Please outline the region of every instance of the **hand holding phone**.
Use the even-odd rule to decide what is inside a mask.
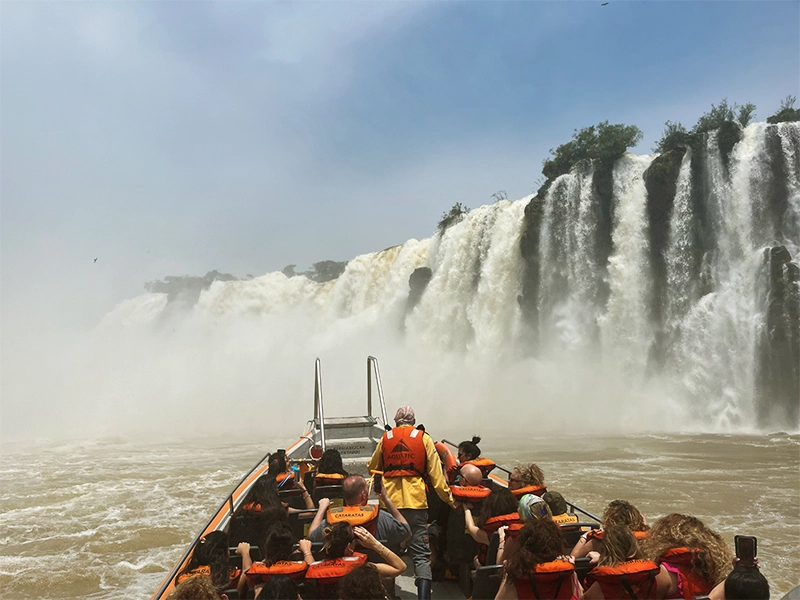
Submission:
[[[378,472],[373,472],[372,484],[373,489],[376,494],[380,495],[382,491],[382,473]]]
[[[754,536],[750,536],[736,535],[734,538],[736,556],[739,560],[739,565],[750,567],[755,565],[755,559],[757,555],[757,538]]]

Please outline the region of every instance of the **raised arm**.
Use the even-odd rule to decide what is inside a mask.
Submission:
[[[328,498],[321,498],[319,504],[319,508],[316,514],[309,527],[309,534],[319,528],[325,516],[327,510],[331,503],[331,500]]]
[[[382,577],[397,577],[405,571],[406,565],[404,561],[396,554],[377,540],[363,527],[355,527],[353,530],[361,545],[378,553],[387,563],[372,563],[376,568]]]
[[[246,542],[240,542],[237,547],[236,554],[242,555],[242,567],[241,572],[237,586],[237,591],[240,597],[244,598],[247,587],[247,578],[245,574],[252,567],[252,560],[250,556],[250,544]]]

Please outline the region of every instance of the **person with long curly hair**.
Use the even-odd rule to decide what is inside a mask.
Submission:
[[[665,566],[670,573],[672,581],[671,597],[691,597],[708,593],[713,587],[723,581],[731,570],[734,554],[727,542],[717,533],[709,528],[700,520],[692,516],[676,513],[672,513],[656,520],[650,530],[651,537],[642,541],[642,549],[647,557]]]
[[[628,527],[637,539],[642,539],[648,536],[649,527],[644,516],[634,505],[627,501],[618,499],[609,503],[604,511],[601,522],[601,530],[586,533],[577,542],[570,553],[574,558],[581,558],[587,556],[590,552],[597,553],[605,528],[615,525],[622,525]]]
[[[508,480],[508,489],[518,498],[528,493],[540,495],[546,492],[545,476],[540,467],[533,462],[529,465],[525,465],[519,464],[514,466]]]
[[[505,562],[503,579],[495,600],[512,600],[535,597],[531,581],[532,576],[540,597],[553,598],[569,597],[575,599],[579,598],[582,590],[569,557],[564,556],[564,539],[559,526],[549,519],[533,519],[524,526],[517,537],[514,549]],[[537,574],[537,566],[541,572]]]

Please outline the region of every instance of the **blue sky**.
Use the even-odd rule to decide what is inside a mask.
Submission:
[[[327,259],[342,260],[431,234],[441,214],[458,201],[472,208],[491,201],[491,194],[503,188],[516,199],[535,190],[548,150],[569,140],[573,130],[605,120],[638,125],[646,135],[636,152],[649,153],[667,119],[690,125],[716,101],[755,102],[760,121],[776,111],[782,98],[800,92],[800,6],[798,2],[657,1],[563,2],[18,2],[6,0],[0,4],[0,290],[4,347],[52,332],[90,328],[118,302],[142,293],[144,281],[182,274],[201,275],[212,268],[244,277]]]

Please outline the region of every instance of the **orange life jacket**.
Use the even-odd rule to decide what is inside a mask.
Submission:
[[[384,433],[382,440],[382,453],[384,477],[422,476],[426,475],[427,455],[423,440],[424,433],[422,429],[406,426],[394,428]]]
[[[515,497],[519,499],[526,494],[533,494],[538,496],[542,496],[547,490],[546,486],[536,486],[530,485],[514,490],[510,490]]]
[[[469,464],[479,467],[481,471],[484,478],[488,477],[489,473],[495,468],[496,464],[491,460],[483,457],[479,457],[472,460],[463,462],[460,466],[463,466]]]
[[[346,522],[353,526],[363,526],[374,536],[377,523],[377,518],[380,510],[378,504],[369,504],[362,506],[353,506],[329,507],[326,513],[327,524],[332,525],[339,522]]]
[[[442,442],[435,442],[434,446],[441,460],[448,483],[453,484],[458,473],[458,461],[450,447]]]
[[[260,583],[267,583],[274,575],[287,575],[294,580],[298,581],[302,580],[308,567],[306,561],[278,561],[270,566],[266,566],[263,562],[254,562],[250,569],[245,573],[249,586],[252,587]]]
[[[590,571],[586,578],[586,584],[587,590],[595,581],[599,584],[605,598],[612,599],[654,600],[656,596],[656,577],[660,571],[660,567],[655,562],[648,560],[632,560],[620,564],[614,567],[608,566],[596,567]]]
[[[578,517],[574,514],[564,513],[559,515],[553,515],[552,520],[557,524],[561,526],[564,525],[569,525],[573,524],[578,523]]]
[[[690,600],[696,596],[707,595],[715,586],[694,569],[703,564],[704,549],[698,548],[678,547],[669,549],[658,559],[660,563],[667,563],[679,571],[679,586],[685,599]]]
[[[196,576],[207,576],[211,577],[211,569],[210,565],[200,565],[190,571],[178,574],[175,579],[176,585],[181,583],[187,579]],[[229,576],[232,586],[235,587],[241,573],[240,569],[233,567],[229,568]]]
[[[355,552],[352,556],[343,557],[335,559],[329,559],[312,563],[306,572],[305,578],[317,580],[319,584],[327,585],[335,583],[342,577],[358,567],[367,563],[367,555]]]
[[[517,511],[512,513],[510,513],[489,518],[483,525],[481,528],[486,532],[489,537],[502,526],[510,526],[517,524],[523,524]]]
[[[562,560],[555,561],[539,564],[530,572],[528,578],[516,579],[515,584],[519,600],[568,600],[573,597],[574,566],[570,562]]]
[[[455,500],[472,503],[477,502],[487,497],[491,492],[490,488],[481,485],[479,486],[460,486],[452,485],[450,489]]]
[[[518,513],[514,512],[489,518],[481,528],[487,535],[490,539],[493,533],[503,526],[509,527],[505,533],[511,537],[514,537],[524,525],[520,518]],[[481,564],[486,564],[488,549],[488,545],[480,543],[478,551],[478,559]]]
[[[314,477],[314,485],[317,486],[342,485],[343,480],[346,476],[342,474],[338,473],[317,473]]]

